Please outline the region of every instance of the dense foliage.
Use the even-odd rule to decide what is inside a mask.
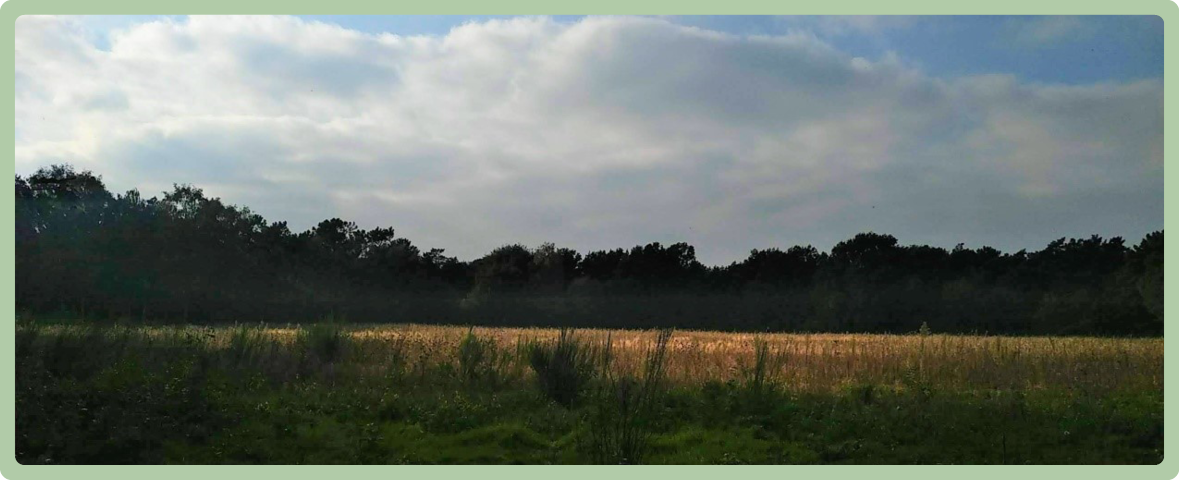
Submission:
[[[227,205],[191,186],[178,186],[161,198],[145,198],[134,190],[121,195],[109,193],[99,176],[67,166],[53,166],[16,180],[17,309],[32,314],[66,314],[85,318],[180,321],[194,323],[248,321],[297,322],[328,317],[353,321],[597,327],[673,327],[701,329],[876,332],[912,332],[924,324],[936,332],[1157,335],[1162,333],[1163,231],[1148,234],[1138,245],[1127,246],[1122,238],[1059,239],[1037,252],[1004,253],[992,248],[901,246],[894,236],[866,232],[838,244],[827,254],[809,246],[752,251],[748,258],[724,267],[702,266],[690,244],[652,244],[585,254],[548,244],[535,248],[507,244],[470,263],[446,256],[440,248],[423,251],[388,228],[362,229],[352,222],[331,218],[302,233],[291,232],[285,222],[268,222],[248,209]]]

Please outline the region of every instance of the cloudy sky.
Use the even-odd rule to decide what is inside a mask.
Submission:
[[[16,32],[16,171],[23,175],[57,162],[98,172],[116,193],[136,188],[150,197],[185,182],[301,231],[326,218],[341,217],[367,227],[390,226],[417,245],[471,260],[506,242],[537,246],[547,241],[584,251],[652,242],[690,242],[706,265],[742,259],[753,248],[811,244],[822,250],[861,231],[892,233],[905,244],[1039,249],[1053,238],[1099,234],[1136,240],[1163,225],[1162,22],[1158,17],[184,17],[25,17],[18,18]]]

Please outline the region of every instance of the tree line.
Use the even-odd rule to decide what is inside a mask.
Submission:
[[[16,180],[16,283],[18,311],[31,315],[66,315],[83,319],[204,323],[243,322],[295,323],[334,319],[359,322],[466,323],[489,325],[630,328],[666,327],[756,331],[912,332],[925,325],[937,333],[1162,335],[1163,233],[1158,230],[1131,247],[1121,237],[1060,238],[1039,251],[1007,253],[989,247],[948,249],[919,245],[902,245],[891,235],[863,232],[823,253],[812,246],[753,250],[747,258],[726,266],[706,266],[697,260],[692,245],[651,243],[630,248],[582,253],[548,243],[535,248],[507,244],[474,261],[461,261],[436,248],[424,251],[389,228],[364,229],[335,217],[301,233],[292,232],[285,222],[269,222],[247,208],[228,205],[192,186],[179,185],[161,197],[144,198],[137,190],[112,195],[98,175],[56,164]]]

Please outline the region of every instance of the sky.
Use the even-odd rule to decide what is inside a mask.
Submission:
[[[362,228],[391,227],[423,249],[440,248],[467,261],[504,244],[552,242],[584,252],[658,242],[689,242],[703,263],[716,266],[743,259],[750,250],[808,244],[825,251],[859,232],[892,233],[901,243],[1038,250],[1055,238],[1100,235],[1136,241],[1163,226],[1162,21],[1157,17],[487,17],[436,16],[180,17],[131,16],[19,17],[16,26],[16,172],[22,176],[58,162],[99,173],[112,191],[157,195],[185,183],[301,231],[333,216],[357,222]]]

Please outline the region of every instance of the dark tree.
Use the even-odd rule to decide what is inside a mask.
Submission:
[[[1039,251],[1004,253],[990,247],[945,249],[926,245],[903,245],[892,235],[867,232],[837,244],[826,254],[811,246],[758,249],[728,266],[704,267],[688,243],[656,244],[581,253],[549,243],[533,248],[507,244],[470,263],[445,255],[442,249],[421,249],[389,228],[366,229],[336,217],[303,232],[293,233],[284,222],[269,222],[246,208],[229,205],[190,185],[178,185],[160,198],[144,198],[137,190],[112,196],[99,176],[67,166],[50,166],[26,178],[15,176],[17,308],[25,314],[65,314],[91,320],[113,319],[180,322],[313,321],[327,317],[373,322],[492,322],[496,324],[634,328],[667,327],[736,330],[909,332],[924,324],[938,332],[1161,335],[1163,312],[1163,231],[1153,232],[1132,248],[1120,237],[1060,238]]]

